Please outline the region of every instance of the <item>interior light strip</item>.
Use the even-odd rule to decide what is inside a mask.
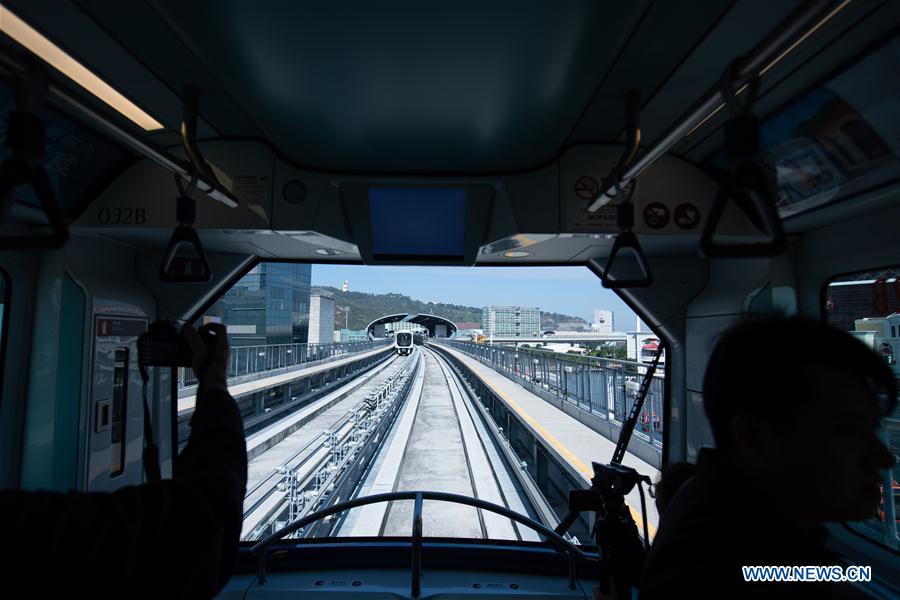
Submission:
[[[14,14],[5,5],[0,5],[0,30],[112,108],[146,131],[162,130],[164,126],[97,76],[87,68],[65,52]]]

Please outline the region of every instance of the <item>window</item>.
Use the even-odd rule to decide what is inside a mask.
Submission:
[[[390,490],[436,489],[468,496],[492,497],[519,513],[540,520],[547,505],[562,513],[567,510],[569,490],[587,483],[568,476],[573,468],[585,473],[591,464],[576,458],[562,428],[587,421],[598,445],[619,427],[633,405],[640,382],[659,340],[646,329],[637,334],[612,327],[613,314],[621,325],[635,323],[635,314],[587,268],[529,267],[525,268],[387,267],[260,262],[197,318],[197,323],[224,322],[231,345],[231,388],[243,417],[250,458],[241,542],[251,543],[335,501]],[[296,537],[408,536],[412,503],[399,501],[352,510],[299,532]],[[424,535],[538,541],[538,534],[502,520],[480,519],[473,508],[426,505]],[[645,463],[641,472],[654,477],[662,452],[665,369],[661,366],[651,383],[641,423],[631,438],[630,452]],[[197,386],[190,369],[178,378],[179,444],[186,444]],[[550,407],[556,419],[544,416],[545,438],[531,434],[530,415]],[[609,331],[591,331],[590,320],[597,310],[608,312]],[[557,333],[543,349],[521,347],[521,342],[539,342],[542,327]],[[502,374],[488,386],[472,374],[475,365]],[[587,544],[592,539],[586,521],[568,532]],[[525,495],[525,483],[544,494],[541,501]],[[641,509],[639,493],[626,499],[637,512]]]
[[[824,312],[827,322],[854,335],[881,357],[891,369],[895,377],[900,381],[900,339],[897,335],[900,324],[900,267],[895,267],[841,276],[828,282],[824,291]],[[881,483],[882,501],[875,514],[867,520],[848,524],[855,531],[875,541],[900,550],[897,506],[900,501],[900,468],[896,464]],[[892,414],[883,419],[879,434],[894,456],[900,455],[900,408],[896,408]]]

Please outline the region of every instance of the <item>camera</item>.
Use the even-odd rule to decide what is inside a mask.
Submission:
[[[138,348],[138,365],[149,366],[192,367],[193,357],[193,352],[188,342],[171,321],[167,320],[160,320],[150,324],[147,331],[139,337],[137,344]]]

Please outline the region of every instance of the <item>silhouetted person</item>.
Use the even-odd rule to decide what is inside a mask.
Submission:
[[[717,448],[700,450],[696,475],[686,481],[664,513],[645,565],[641,594],[642,599],[698,597],[830,598],[838,584],[744,582],[741,566],[830,566],[840,564],[825,548],[824,522],[866,519],[873,515],[880,502],[881,471],[892,466],[894,458],[875,434],[880,418],[894,410],[897,389],[892,373],[879,357],[852,336],[820,323],[796,319],[747,322],[726,332],[711,355],[704,383],[704,406]]]
[[[655,503],[660,516],[671,503],[673,499],[687,481],[697,473],[697,468],[695,464],[684,462],[675,462],[668,465],[664,468],[655,487]]]
[[[227,392],[226,377],[229,350],[224,325],[204,325],[219,341],[210,357],[200,335],[188,326],[182,331],[192,347],[199,386],[189,442],[175,461],[173,480],[127,487],[112,493],[61,493],[13,490],[0,491],[0,512],[4,520],[4,540],[0,554],[0,568],[9,589],[25,589],[28,597],[42,597],[54,592],[65,592],[66,597],[115,598],[210,598],[224,586],[233,570],[242,522],[242,509],[247,477],[247,458],[241,417],[235,402]]]

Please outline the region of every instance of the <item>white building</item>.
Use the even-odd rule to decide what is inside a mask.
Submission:
[[[536,307],[504,306],[488,306],[483,308],[482,315],[482,328],[487,339],[498,337],[507,338],[539,336],[541,331],[540,309]]]
[[[592,331],[599,333],[611,334],[614,330],[613,312],[608,310],[598,308],[594,310],[594,320],[590,327]]]
[[[335,304],[333,299],[328,297],[317,295],[310,295],[308,343],[314,344],[330,343],[334,343],[334,314]]]

